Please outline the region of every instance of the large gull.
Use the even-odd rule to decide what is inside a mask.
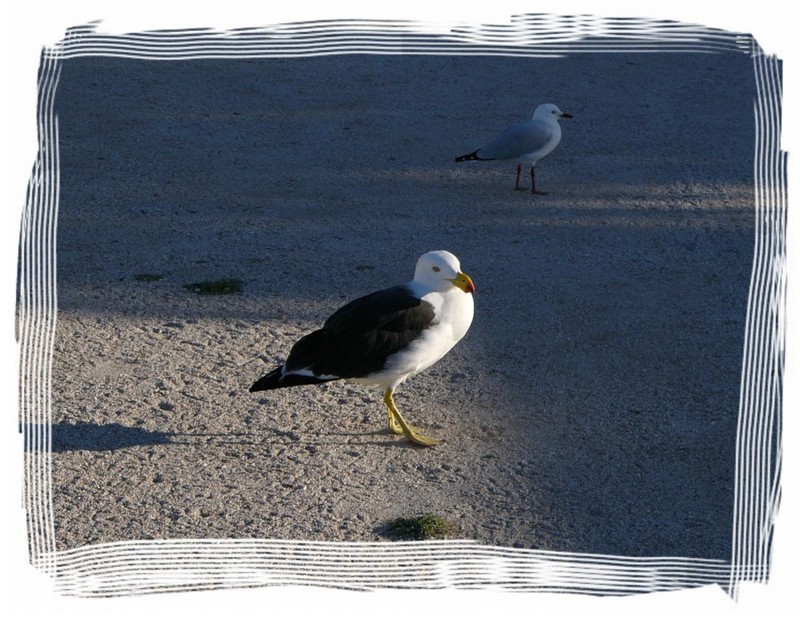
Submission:
[[[251,392],[347,379],[363,384],[380,386],[388,412],[389,428],[394,434],[402,434],[411,442],[427,447],[440,442],[423,434],[407,423],[396,406],[393,396],[395,388],[408,378],[428,368],[444,356],[467,332],[473,320],[475,287],[470,277],[461,272],[459,260],[450,252],[441,250],[426,253],[419,258],[412,281],[363,296],[343,306],[327,319],[322,328],[308,334],[294,344],[285,363],[258,380],[250,388]]]
[[[535,194],[547,194],[536,190],[535,175],[536,162],[552,152],[561,140],[561,128],[558,121],[564,118],[572,118],[571,114],[562,112],[555,104],[541,104],[536,109],[531,119],[507,128],[482,147],[473,152],[455,158],[455,162],[479,160],[513,160],[517,161],[515,190],[524,190],[520,185],[520,176],[522,164],[529,165],[532,184],[531,191]]]

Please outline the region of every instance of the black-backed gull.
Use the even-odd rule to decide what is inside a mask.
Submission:
[[[432,251],[421,256],[417,262],[413,281],[372,293],[346,304],[329,317],[322,328],[303,337],[292,347],[285,363],[261,378],[250,387],[251,392],[348,379],[364,384],[379,386],[383,391],[391,431],[404,436],[412,442],[426,447],[440,442],[421,433],[407,423],[397,408],[393,396],[394,389],[405,380],[431,366],[445,355],[467,332],[473,320],[475,287],[470,277],[461,272],[459,260],[449,251]]]

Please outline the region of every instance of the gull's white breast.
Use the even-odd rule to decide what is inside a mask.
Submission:
[[[432,292],[423,296],[422,300],[434,306],[435,316],[434,323],[422,332],[419,337],[403,349],[387,358],[385,368],[360,380],[363,384],[380,385],[384,387],[396,386],[409,377],[426,369],[438,361],[457,343],[465,336],[472,322],[474,314],[474,296],[455,287],[445,292]]]

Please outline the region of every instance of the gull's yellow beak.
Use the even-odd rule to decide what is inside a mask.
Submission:
[[[455,286],[462,290],[466,293],[475,293],[476,289],[474,284],[471,278],[467,275],[461,272],[459,272],[455,278],[450,280]]]

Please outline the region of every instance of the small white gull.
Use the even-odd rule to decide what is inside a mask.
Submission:
[[[532,184],[531,191],[535,194],[547,194],[536,190],[535,175],[536,162],[552,152],[561,140],[561,128],[558,120],[572,118],[571,114],[562,112],[555,104],[541,104],[536,109],[531,119],[517,124],[506,129],[485,145],[473,152],[455,158],[455,162],[482,160],[517,160],[517,165],[515,190],[523,190],[519,183],[522,164],[529,164]]]

